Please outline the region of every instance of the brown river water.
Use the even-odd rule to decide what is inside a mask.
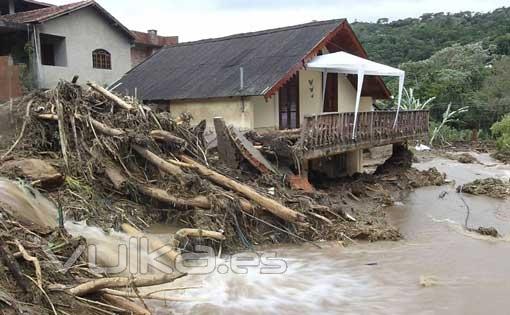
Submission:
[[[360,243],[346,247],[336,243],[319,243],[320,249],[313,245],[272,247],[256,250],[259,256],[276,258],[263,260],[261,264],[241,269],[232,267],[232,258],[227,256],[216,259],[214,271],[198,275],[195,267],[189,268],[191,275],[159,289],[198,286],[192,289],[163,292],[164,296],[187,301],[175,302],[150,302],[149,306],[155,310],[154,314],[312,314],[506,314],[510,312],[510,201],[477,196],[463,195],[470,209],[468,226],[473,228],[494,226],[503,236],[500,240],[465,231],[466,207],[455,190],[456,186],[478,178],[495,177],[509,179],[510,167],[499,164],[486,155],[476,155],[483,164],[462,164],[455,161],[438,158],[413,165],[421,170],[436,167],[447,174],[452,183],[439,187],[425,187],[410,193],[406,199],[385,210],[390,221],[402,231],[405,240],[393,242]],[[114,265],[115,251],[119,244],[129,243],[126,234],[112,232],[107,235],[100,229],[68,221],[65,226],[71,234],[84,236],[91,244],[96,244],[98,261],[107,265]],[[169,231],[160,228],[153,230],[156,236],[164,240],[169,234],[156,234]],[[131,261],[129,265],[136,265],[149,257],[140,257]],[[40,199],[32,201],[33,208],[41,209]],[[267,269],[269,265],[280,268]],[[136,244],[129,244],[136,251]]]
[[[455,190],[456,186],[469,182],[477,178],[496,177],[509,179],[510,167],[499,164],[486,155],[477,155],[484,165],[474,164],[464,164],[440,158],[414,165],[420,169],[436,167],[455,182],[445,186],[421,188],[412,193],[401,203],[386,209],[391,222],[400,228],[405,238],[398,242],[377,242],[345,247],[332,243],[321,244],[322,250],[310,245],[300,246],[282,246],[266,250],[276,253],[287,262],[287,271],[282,274],[261,274],[257,266],[245,274],[215,272],[201,276],[190,276],[185,283],[203,285],[200,289],[190,290],[180,295],[200,300],[193,302],[159,304],[158,314],[166,314],[169,309],[182,314],[433,314],[479,314],[486,313],[505,314],[510,312],[510,201],[497,200],[485,197],[462,195],[470,208],[469,227],[494,226],[504,236],[498,240],[468,232],[463,229],[466,216],[466,208]],[[448,192],[443,199],[438,196],[444,191]]]

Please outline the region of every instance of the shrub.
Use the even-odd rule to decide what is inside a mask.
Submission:
[[[501,121],[495,123],[491,128],[492,133],[496,137],[496,141],[497,150],[501,153],[510,154],[510,114],[506,114]]]

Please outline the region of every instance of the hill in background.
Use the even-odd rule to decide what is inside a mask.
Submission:
[[[484,48],[489,48],[493,53],[501,55],[510,55],[510,8],[503,7],[488,13],[461,12],[453,14],[449,13],[427,13],[418,18],[409,18],[395,21],[388,23],[388,19],[384,18],[379,19],[377,23],[371,23],[357,22],[352,24],[354,30],[369,53],[370,59],[390,65],[397,66],[404,62],[424,60],[429,58],[436,52],[444,48],[459,44],[463,45],[482,41]]]

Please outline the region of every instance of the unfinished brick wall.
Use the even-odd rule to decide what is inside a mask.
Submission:
[[[151,56],[155,51],[155,49],[146,47],[133,47],[131,50],[132,67],[134,67],[144,61]]]
[[[12,64],[12,59],[8,56],[0,56],[0,102],[8,101],[11,97],[13,98],[18,97],[22,95],[22,84],[20,80],[19,70],[18,66]]]

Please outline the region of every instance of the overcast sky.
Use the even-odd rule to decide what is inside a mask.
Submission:
[[[161,35],[178,35],[181,42],[221,36],[309,22],[315,20],[322,20],[340,18],[347,18],[350,22],[359,21],[375,21],[379,18],[385,17],[391,20],[409,17],[419,17],[422,13],[472,11],[485,12],[493,10],[499,7],[510,5],[510,0],[323,0],[319,1],[307,0],[175,0],[96,0],[106,9],[130,29],[145,31],[153,28],[158,30]],[[45,0],[54,4],[65,4],[75,0]]]

